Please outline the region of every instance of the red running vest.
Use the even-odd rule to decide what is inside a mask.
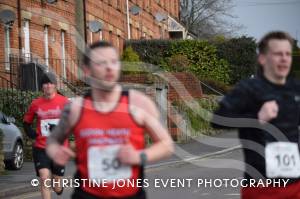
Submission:
[[[86,96],[83,101],[83,105],[79,120],[73,129],[73,134],[74,132],[77,153],[76,160],[78,176],[82,179],[93,179],[97,182],[105,181],[102,186],[86,183],[81,183],[81,189],[93,195],[103,197],[124,197],[136,194],[140,188],[136,186],[115,186],[114,183],[119,179],[135,181],[141,177],[141,170],[140,166],[126,166],[121,168],[116,156],[119,146],[129,142],[135,149],[140,150],[144,149],[145,145],[144,136],[144,128],[138,125],[134,120],[129,111],[129,103],[128,92],[122,92],[118,103],[112,112],[104,113],[95,110],[91,96]]]

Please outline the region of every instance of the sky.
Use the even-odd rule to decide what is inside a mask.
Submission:
[[[239,33],[238,35],[246,35],[254,37],[258,40],[266,33],[272,30],[283,30],[291,34],[292,37],[298,39],[298,47],[300,44],[300,0],[232,0],[235,6],[232,10],[232,14],[237,17],[231,20],[231,21],[238,24],[242,24],[244,27]]]

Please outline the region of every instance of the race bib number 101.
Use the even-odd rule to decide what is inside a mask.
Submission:
[[[114,146],[97,147],[99,146],[90,147],[88,150],[88,166],[89,178],[92,179],[104,179],[108,181],[108,182],[111,181],[121,179],[127,179],[131,177],[132,175],[132,170],[131,166],[121,164],[117,157],[118,152],[120,148],[120,145],[112,145]]]
[[[296,178],[300,176],[300,161],[298,145],[299,144],[287,142],[274,142],[267,144],[267,145],[265,149],[266,165],[266,174],[268,178],[277,178],[281,177],[288,178]]]

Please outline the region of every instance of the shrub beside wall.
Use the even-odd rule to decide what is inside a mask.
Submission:
[[[7,115],[10,116],[14,117],[16,120],[16,125],[20,127],[23,126],[22,123],[24,114],[27,110],[32,100],[40,95],[42,93],[37,92],[23,91],[12,89],[0,89],[0,110]]]
[[[155,65],[160,66],[162,70],[171,71],[189,71],[194,73],[200,78],[213,79],[216,81],[228,84],[234,84],[240,80],[249,77],[256,72],[257,65],[256,60],[256,42],[254,38],[242,36],[242,37],[230,39],[215,39],[214,41],[198,40],[159,40],[127,41],[126,46],[131,46],[134,51],[139,55],[141,61]],[[181,68],[178,64],[182,64]],[[187,63],[188,67],[184,67]],[[173,57],[179,57],[177,59]]]
[[[257,56],[256,51],[257,45],[255,39],[251,37],[241,36],[243,37],[228,39],[230,40],[220,40],[212,42],[213,45],[216,46],[218,58],[226,60],[229,64],[230,74],[229,72],[230,80],[230,84],[234,84],[242,79],[247,78],[256,73],[257,65]]]
[[[226,60],[222,59],[218,59],[216,52],[217,52],[216,48],[212,45],[206,41],[198,40],[148,40],[144,41],[129,41],[126,46],[131,46],[139,55],[142,61],[148,63],[162,67],[161,70],[168,71],[182,71],[192,72],[200,78],[205,77],[209,77],[225,83],[227,83],[230,81],[229,70],[228,64]],[[177,64],[182,64],[182,67],[181,67]]]
[[[210,126],[211,113],[218,107],[218,101],[217,101],[219,96],[213,95],[207,95],[202,98],[195,101],[196,102],[198,106],[194,108],[193,109],[193,105],[190,105],[182,101],[177,101],[172,103],[173,107],[174,105],[178,111],[183,115],[185,119],[188,123],[189,128],[191,132],[191,136],[193,137],[197,137],[203,135],[211,135],[216,133],[217,131]]]

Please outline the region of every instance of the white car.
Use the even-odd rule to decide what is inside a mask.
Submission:
[[[24,148],[23,150],[24,143],[22,134],[19,128],[14,124],[15,120],[14,118],[10,117],[7,116],[0,111],[0,129],[2,130],[3,134],[3,145],[4,159],[5,167],[8,169],[18,170],[22,168],[24,159]]]

